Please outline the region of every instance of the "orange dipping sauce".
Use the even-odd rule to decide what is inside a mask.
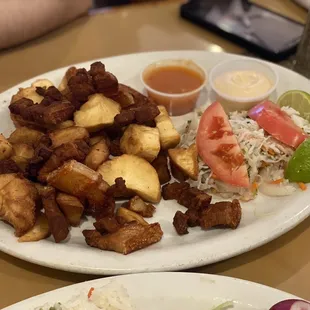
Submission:
[[[157,104],[165,106],[170,115],[182,115],[190,112],[195,108],[197,100],[206,81],[206,75],[203,69],[202,69],[191,60],[163,60],[147,66],[141,75],[141,79],[147,91],[149,97],[153,99]]]
[[[169,94],[180,94],[192,91],[196,89],[202,85],[204,81],[203,77],[195,71],[185,67],[179,66],[167,66],[163,67],[159,67],[155,68],[149,72],[144,76],[145,83],[153,89],[157,91]]]

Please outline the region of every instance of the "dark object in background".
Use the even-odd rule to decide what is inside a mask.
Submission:
[[[275,61],[283,60],[296,51],[296,47],[300,40],[304,27],[303,25],[287,18],[272,12],[255,4],[253,4],[246,0],[193,0],[181,6],[181,16],[209,30],[213,31],[234,42],[245,47],[250,51],[264,58]]]
[[[94,0],[93,3],[93,8],[100,8],[112,6],[124,5],[127,4],[143,2],[151,1],[153,0]]]
[[[130,0],[94,0],[94,8],[99,8],[103,7],[119,5],[128,4],[130,3]]]

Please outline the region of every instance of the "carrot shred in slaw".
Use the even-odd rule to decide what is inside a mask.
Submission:
[[[283,182],[285,180],[282,178],[269,182],[272,184],[279,184]]]
[[[307,190],[307,188],[306,184],[302,183],[303,182],[298,182],[298,184],[299,188],[303,191]]]
[[[212,173],[211,178],[217,180],[219,178],[215,175],[217,174]]]
[[[252,188],[252,192],[255,192],[258,188],[258,184],[259,183],[255,182],[252,184],[251,190]]]
[[[94,289],[92,286],[89,291],[87,297],[88,295],[88,299],[90,299],[94,290]]]

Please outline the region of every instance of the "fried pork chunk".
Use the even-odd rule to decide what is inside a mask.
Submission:
[[[150,101],[148,104],[142,104],[144,103],[133,104],[123,108],[119,114],[115,116],[114,120],[114,124],[117,126],[122,127],[135,123],[142,125],[148,125],[146,126],[153,125],[154,128],[155,126],[155,119],[160,113],[159,109],[158,109],[157,105]]]
[[[227,227],[232,229],[236,229],[238,227],[241,220],[242,212],[240,204],[238,200],[235,199],[231,202],[219,202],[210,205],[210,207],[203,210],[199,221],[200,225],[203,229],[208,229],[216,226],[220,226]]]
[[[114,212],[115,203],[113,198],[105,194],[109,186],[102,178],[100,174],[94,171],[81,163],[74,160],[70,160],[65,162],[62,166],[47,175],[47,183],[52,186],[63,192],[81,199],[86,199],[88,202],[88,206],[85,211],[89,214],[97,218],[109,215]]]
[[[94,223],[94,227],[97,228],[95,229],[101,233],[113,233],[117,231],[122,227],[114,216],[112,217],[104,217],[100,219]]]
[[[170,183],[163,186],[162,189],[162,195],[164,200],[177,200],[179,196],[180,196],[182,192],[190,188],[190,186],[188,183],[184,182],[178,183],[180,182],[173,182],[175,183]]]
[[[90,67],[89,73],[92,77],[93,84],[95,89],[97,93],[102,93],[106,96],[110,97],[117,94],[118,92],[118,81],[116,77],[111,73],[106,71],[105,69],[105,65],[100,62],[96,62],[92,64],[91,65],[91,69]]]
[[[212,197],[205,192],[194,187],[190,187],[192,188],[189,188],[184,191],[182,191],[177,200],[179,204],[189,209],[199,210],[199,211],[209,207]]]
[[[122,108],[125,107],[127,107],[135,103],[135,99],[131,91],[130,90],[131,88],[125,85],[121,84],[119,84],[119,89],[117,94],[110,97],[115,101],[118,102]]]
[[[52,86],[47,89],[48,90],[38,87],[36,91],[45,97],[40,103],[36,103],[30,99],[22,98],[16,101],[11,103],[9,107],[13,120],[16,124],[20,126],[26,125],[33,127],[50,128],[67,120],[72,118],[75,110],[75,106],[69,101],[53,86]]]
[[[152,204],[148,204],[143,201],[139,196],[135,196],[127,202],[122,205],[122,207],[128,208],[130,210],[142,216],[143,217],[149,218],[152,217],[156,209]]]
[[[15,230],[15,235],[19,237],[23,235],[35,225],[36,218],[35,213],[35,207],[38,196],[37,190],[31,182],[21,176],[17,174],[4,174],[0,176],[0,218],[13,226]]]
[[[54,188],[50,188],[42,192],[42,202],[45,212],[50,230],[53,236],[56,243],[58,243],[66,239],[69,233],[69,225],[67,220],[64,215],[60,210],[58,205],[56,201],[56,192]]]
[[[74,99],[81,103],[83,103],[87,101],[89,96],[95,93],[95,91],[94,87],[92,83],[92,79],[86,69],[77,69],[71,77],[69,77],[67,84],[69,90],[71,94]]]
[[[1,160],[0,163],[0,174],[21,173],[19,172],[22,172],[18,165],[17,166],[16,162],[11,159],[7,159],[5,160]]]
[[[94,247],[104,250],[114,251],[126,255],[160,241],[163,235],[161,228],[159,223],[156,223],[148,225],[142,225],[135,222],[130,222],[132,223],[124,224],[118,231],[104,235],[101,235],[98,231],[94,230],[84,230],[83,234],[88,245]]]
[[[121,177],[119,177],[115,179],[115,183],[110,186],[107,191],[107,193],[111,196],[115,198],[125,198],[132,197],[134,194],[134,192],[130,190],[126,187],[126,183],[124,179]]]
[[[101,93],[106,96],[110,97],[118,93],[118,81],[116,77],[111,73],[106,71],[104,65],[100,62],[96,62],[91,65],[89,72],[85,68],[79,69],[75,69],[68,73],[65,78],[63,82],[62,89],[63,92],[68,94],[70,91],[70,96],[72,100],[81,103],[85,103],[88,99],[89,96],[95,93]],[[65,84],[67,79],[67,85]],[[68,86],[68,89],[65,87]]]
[[[188,227],[200,226],[204,229],[208,229],[216,226],[232,228],[233,229],[237,228],[240,222],[242,213],[241,207],[239,201],[235,199],[231,202],[224,201],[211,204],[212,197],[205,192],[194,187],[190,187],[188,183],[185,182],[181,183],[176,182],[164,185],[162,189],[162,195],[165,200],[175,199],[181,205],[189,209],[184,213],[178,210],[176,213],[173,220],[173,224],[178,234],[183,235],[188,233]]]
[[[173,219],[173,224],[178,234],[181,235],[188,234],[188,226],[189,228],[188,221],[188,216],[180,211],[177,211]]]
[[[40,170],[43,166],[44,164],[49,158],[52,154],[51,143],[52,145],[51,139],[47,136],[49,135],[43,135],[40,139],[38,145],[36,146],[33,158],[31,158],[28,164],[26,171],[27,172],[29,177],[36,179]]]
[[[125,108],[129,106],[134,104],[143,105],[148,105],[149,103],[153,103],[151,99],[145,96],[139,92],[132,88],[128,86],[123,84],[119,84],[118,92],[117,94],[112,96],[111,98],[120,104],[122,108]]]
[[[171,199],[177,200],[179,204],[189,209],[200,210],[206,208],[210,205],[212,197],[205,192],[194,187],[190,187],[188,183],[184,182],[181,183],[175,182],[173,183],[167,184],[163,186],[162,191],[163,198],[166,200],[173,200]]]
[[[170,181],[171,180],[171,176],[169,171],[167,157],[165,154],[161,153],[160,152],[156,159],[152,162],[152,165],[155,169],[158,174],[159,180],[161,185],[166,183]]]
[[[85,141],[81,140],[76,141],[67,143],[61,145],[55,149],[50,157],[40,170],[38,179],[42,182],[46,183],[47,175],[56,169],[62,165],[68,160],[73,159],[78,161],[83,162],[87,155],[89,151],[89,146]]]
[[[75,67],[70,67],[66,72],[60,83],[58,87],[58,89],[62,94],[67,95],[70,90],[68,88],[68,81],[71,77],[76,75],[77,71],[77,68]]]

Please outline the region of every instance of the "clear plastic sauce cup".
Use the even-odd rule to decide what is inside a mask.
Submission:
[[[248,110],[259,103],[269,98],[276,89],[277,87],[279,78],[277,72],[270,66],[266,63],[258,60],[250,59],[236,59],[222,62],[215,66],[210,72],[209,76],[211,89],[215,92],[216,100],[220,102],[224,108],[226,112]],[[270,88],[254,96],[231,96],[226,93],[221,91],[217,88],[215,83],[217,78],[222,76],[227,73],[239,72],[243,72],[245,71],[257,72],[265,77],[271,82]]]
[[[196,103],[201,91],[205,86],[207,82],[207,75],[205,71],[199,66],[191,60],[180,59],[163,60],[155,62],[147,66],[141,73],[141,80],[147,92],[148,96],[154,100],[157,104],[165,106],[167,110],[170,115],[175,116],[182,115],[191,112],[196,107]],[[190,91],[179,93],[175,93],[165,92],[159,91],[151,87],[147,82],[147,77],[154,72],[160,68],[168,68],[173,67],[183,68],[194,73],[201,78],[201,82],[198,87]]]

